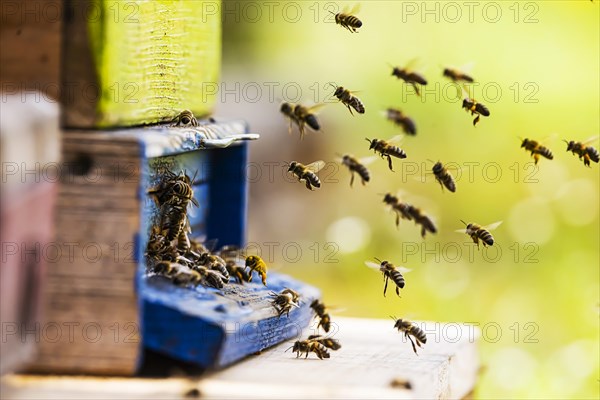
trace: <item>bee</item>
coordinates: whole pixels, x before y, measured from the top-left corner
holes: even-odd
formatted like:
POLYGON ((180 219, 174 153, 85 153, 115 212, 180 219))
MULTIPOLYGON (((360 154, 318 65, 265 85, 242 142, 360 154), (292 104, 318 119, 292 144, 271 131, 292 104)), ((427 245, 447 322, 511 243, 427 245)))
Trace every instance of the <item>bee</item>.
POLYGON ((225 261, 225 266, 228 272, 229 276, 233 277, 235 281, 239 284, 243 284, 245 282, 249 282, 250 276, 246 271, 244 265, 240 265, 239 257, 241 253, 240 249, 236 246, 223 246, 220 251, 218 255, 225 261))
POLYGON ((370 173, 366 166, 372 162, 376 158, 372 157, 358 159, 351 155, 347 154, 342 156, 341 160, 341 164, 347 167, 351 173, 350 187, 352 187, 355 176, 355 172, 361 179, 361 183, 364 185, 370 181, 370 173))
POLYGON ((168 241, 172 241, 175 239, 180 237, 181 232, 191 232, 188 219, 187 220, 186 210, 182 205, 170 206, 162 216, 161 221, 161 233, 165 236, 168 241))
POLYGON ((261 277, 263 285, 266 286, 267 270, 267 264, 258 256, 252 255, 245 258, 245 267, 250 269, 250 272, 248 282, 252 282, 252 271, 257 272, 261 277))
POLYGON ((393 388, 397 388, 409 390, 412 390, 412 386, 411 382, 405 379, 401 378, 395 378, 390 382, 390 386, 393 388))
POLYGON ((480 116, 483 116, 487 117, 491 115, 487 107, 473 99, 467 97, 463 99, 462 106, 467 112, 471 111, 471 115, 477 115, 473 121, 473 126, 476 126, 480 119, 480 116))
POLYGON ((183 286, 191 285, 196 286, 201 283, 202 283, 203 279, 201 274, 197 270, 193 270, 188 268, 183 268, 177 270, 171 277, 174 284, 178 285, 183 286))
POLYGON ((448 78, 454 82, 456 83, 461 82, 472 83, 475 81, 474 80, 471 76, 460 70, 451 68, 444 68, 443 72, 443 76, 448 78))
POLYGON ((341 345, 338 340, 332 338, 319 335, 310 335, 308 338, 309 342, 311 340, 317 342, 330 349, 336 351, 340 349, 341 345))
POLYGON ((191 185, 192 185, 193 180, 182 170, 178 176, 171 171, 167 170, 164 177, 158 185, 153 187, 148 190, 148 193, 154 200, 159 208, 167 204, 184 204, 186 207, 190 202, 197 207, 200 205, 194 197, 194 192, 191 185))
POLYGON ((400 206, 402 209, 402 213, 406 213, 410 215, 417 225, 421 225, 421 234, 422 238, 426 238, 426 233, 429 232, 433 234, 437 233, 437 229, 431 218, 428 216, 420 209, 411 205, 401 203, 400 206))
POLYGON ((420 74, 416 72, 412 71, 412 66, 417 62, 416 58, 410 61, 407 66, 403 68, 397 67, 392 67, 392 76, 402 80, 406 83, 411 85, 415 89, 416 94, 420 96, 419 85, 427 86, 427 80, 420 74))
POLYGON ((348 11, 344 10, 343 12, 337 14, 330 11, 329 12, 335 16, 335 22, 342 27, 346 28, 352 33, 358 33, 357 29, 362 27, 362 21, 352 14, 358 13, 358 6, 354 6, 352 10, 348 11))
POLYGON ((386 109, 386 115, 388 120, 394 123, 394 124, 403 128, 404 133, 411 135, 416 135, 416 126, 413 120, 407 116, 399 109, 391 108, 386 109))
POLYGON ((321 184, 320 180, 316 173, 320 170, 325 166, 325 161, 317 161, 312 163, 308 165, 305 165, 295 161, 292 161, 289 165, 287 172, 290 172, 297 177, 300 183, 303 179, 305 182, 306 188, 312 191, 313 187, 320 188, 321 184))
POLYGON ((432 171, 436 179, 442 188, 446 187, 450 192, 454 193, 456 190, 456 185, 453 177, 439 160, 432 168, 432 171))
POLYGON ((358 114, 365 114, 365 108, 363 104, 360 99, 352 94, 352 92, 346 89, 341 86, 335 87, 337 86, 331 85, 336 88, 334 95, 340 101, 346 106, 353 116, 352 107, 358 114))
POLYGON ((294 105, 286 102, 281 105, 280 111, 290 120, 289 131, 291 133, 292 124, 296 123, 299 129, 300 135, 300 139, 303 139, 306 124, 315 131, 320 131, 320 125, 314 111, 324 105, 322 104, 318 104, 311 107, 306 107, 299 104, 294 105))
POLYGON ((181 270, 188 267, 181 264, 175 262, 165 261, 161 261, 154 264, 153 271, 158 274, 168 277, 172 277, 176 273, 181 270))
POLYGON ((415 324, 412 322, 404 319, 396 319, 395 317, 391 317, 395 322, 394 328, 398 329, 399 332, 403 332, 405 337, 409 339, 412 345, 414 353, 418 355, 416 349, 415 342, 420 348, 422 344, 426 344, 427 338, 425 332, 415 324), (414 343, 411 336, 415 339, 414 343))
POLYGON ((331 319, 329 313, 326 312, 326 308, 324 304, 318 300, 314 300, 310 306, 313 310, 319 319, 319 324, 318 322, 317 328, 322 327, 325 332, 329 332, 331 327, 331 319))
POLYGON ((369 150, 374 150, 374 152, 379 154, 382 158, 387 158, 388 162, 388 166, 391 171, 393 171, 392 159, 391 157, 402 159, 406 158, 407 154, 401 148, 397 146, 392 144, 392 142, 399 140, 403 135, 398 135, 387 141, 379 139, 373 139, 365 138, 370 144, 369 150))
POLYGON ((271 292, 271 298, 273 296, 272 305, 278 313, 278 317, 281 317, 285 313, 289 318, 289 312, 295 307, 299 307, 299 294, 292 289, 286 288, 279 293, 271 292))
POLYGON ((536 165, 539 161, 541 155, 542 156, 547 159, 552 160, 553 156, 552 152, 546 147, 540 144, 539 142, 525 138, 522 141, 521 148, 525 148, 525 150, 530 152, 535 161, 536 165))
POLYGON ((587 145, 596 140, 597 140, 598 136, 595 136, 583 142, 578 142, 572 140, 568 142, 564 140, 567 145, 567 152, 570 151, 574 154, 578 156, 580 160, 583 159, 584 165, 590 167, 590 160, 596 163, 600 162, 600 155, 597 149, 587 145))
POLYGON ((194 116, 194 114, 189 110, 183 110, 173 119, 171 127, 172 126, 198 126, 198 122, 194 116))
POLYGON ((400 297, 400 289, 403 289, 405 286, 405 279, 402 273, 406 273, 411 270, 403 267, 396 267, 391 263, 387 261, 382 261, 376 258, 375 259, 378 263, 378 264, 371 261, 366 261, 365 264, 367 266, 374 269, 378 269, 383 275, 384 281, 384 287, 383 294, 385 298, 389 280, 392 280, 396 286, 395 290, 397 295, 400 297))
POLYGON ((226 267, 226 262, 222 258, 217 255, 211 254, 206 252, 201 254, 200 254, 196 261, 199 265, 207 268, 210 270, 217 271, 223 278, 223 283, 225 284, 229 282, 230 275, 226 267))
POLYGON ((313 338, 313 339, 301 340, 296 341, 293 346, 287 349, 286 352, 290 349, 297 354, 297 359, 302 354, 306 354, 305 358, 307 358, 310 352, 314 352, 320 360, 321 359, 330 358, 330 355, 325 346, 321 343, 313 338))
POLYGON ((484 247, 491 246, 494 244, 494 239, 489 231, 497 228, 503 221, 499 221, 484 227, 474 223, 470 223, 468 224, 462 220, 460 221, 466 226, 466 230, 457 230, 457 232, 463 232, 470 236, 474 243, 479 247, 479 239, 483 243, 484 247))

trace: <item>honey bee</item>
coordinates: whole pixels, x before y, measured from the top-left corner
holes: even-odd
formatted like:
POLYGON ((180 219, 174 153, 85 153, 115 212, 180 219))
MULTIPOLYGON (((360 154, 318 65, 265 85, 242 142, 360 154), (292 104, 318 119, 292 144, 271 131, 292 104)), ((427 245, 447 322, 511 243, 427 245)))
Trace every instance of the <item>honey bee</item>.
POLYGON ((595 136, 583 142, 572 141, 574 140, 568 141, 564 140, 567 145, 567 152, 570 151, 574 154, 578 156, 580 160, 583 159, 584 165, 590 167, 590 160, 596 163, 600 162, 600 155, 597 149, 587 145, 598 139, 598 136, 595 136))
POLYGON ((405 279, 402 273, 406 273, 411 270, 403 267, 396 267, 391 263, 387 261, 382 261, 376 258, 375 259, 379 263, 375 263, 371 261, 366 261, 365 264, 368 267, 379 270, 383 274, 384 282, 384 289, 383 294, 385 298, 389 279, 392 280, 396 286, 395 290, 397 295, 400 297, 400 289, 403 289, 405 286, 405 279))
POLYGON ((412 385, 410 381, 402 378, 395 378, 390 382, 390 386, 393 388, 397 388, 409 390, 412 390, 412 385))
POLYGON ((278 313, 278 317, 281 317, 285 313, 289 318, 289 312, 295 307, 299 307, 299 294, 295 291, 289 288, 285 288, 279 293, 271 292, 271 298, 273 296, 272 305, 278 313))
POLYGON ((347 167, 351 171, 351 176, 350 187, 352 187, 355 175, 355 173, 358 174, 361 179, 361 183, 364 185, 370 181, 370 173, 366 166, 372 162, 376 157, 370 157, 366 158, 358 159, 351 155, 347 154, 342 156, 341 160, 341 164, 347 167))
POLYGON ((386 109, 386 116, 388 120, 394 123, 394 124, 403 128, 404 133, 411 135, 416 135, 416 126, 413 120, 407 116, 399 109, 391 108, 386 109))
POLYGON ((416 225, 421 225, 421 235, 424 239, 427 232, 434 234, 437 232, 437 228, 431 219, 419 209, 407 203, 401 202, 398 197, 390 193, 386 193, 383 200, 386 205, 389 205, 396 215, 396 226, 399 227, 400 218, 414 221, 416 225))
POLYGON ((230 276, 226 266, 226 262, 219 256, 206 252, 199 255, 196 260, 199 265, 207 268, 210 270, 217 271, 223 278, 223 283, 228 283, 230 276))
POLYGON ((238 284, 242 284, 245 282, 249 282, 250 276, 246 271, 243 263, 240 262, 239 258, 241 254, 241 250, 236 246, 225 246, 219 251, 219 255, 225 262, 225 266, 229 274, 238 284))
POLYGON ((305 165, 295 161, 292 161, 289 165, 287 172, 290 172, 297 177, 300 183, 303 179, 305 182, 306 188, 312 191, 313 187, 320 188, 321 184, 320 180, 316 173, 320 170, 325 166, 325 161, 317 161, 312 163, 308 165, 305 165))
POLYGON ((474 223, 467 223, 462 220, 460 221, 466 226, 466 230, 457 230, 457 232, 463 232, 470 236, 474 243, 479 247, 479 239, 483 243, 484 247, 491 246, 494 244, 494 239, 489 231, 496 229, 503 221, 499 221, 484 227, 474 223))
POLYGON ((201 279, 201 283, 206 286, 208 286, 219 289, 223 288, 226 281, 225 277, 218 272, 201 266, 195 266, 194 271, 200 275, 201 279))
POLYGON ((374 150, 374 152, 379 154, 382 158, 387 158, 388 162, 388 166, 391 171, 393 171, 392 159, 391 157, 402 159, 406 158, 407 154, 399 147, 393 144, 392 143, 401 139, 403 135, 398 135, 387 141, 379 139, 373 139, 365 138, 370 144, 369 150, 374 150))
POLYGON ((427 338, 425 332, 415 324, 413 322, 403 319, 396 319, 395 317, 391 317, 395 322, 394 328, 398 329, 399 332, 403 332, 405 337, 409 339, 412 345, 414 353, 418 355, 416 350, 415 341, 418 347, 423 347, 420 345, 426 344, 427 338), (413 342, 411 336, 416 340, 413 342))
POLYGON ((299 129, 300 135, 300 139, 303 139, 306 124, 315 131, 320 131, 320 125, 314 112, 317 109, 323 106, 323 104, 318 104, 311 107, 306 107, 299 104, 294 105, 286 102, 281 105, 280 111, 290 120, 289 131, 291 134, 292 123, 296 123, 299 129))
POLYGON ((183 110, 173 119, 171 127, 172 126, 198 126, 198 123, 193 113, 189 110, 183 110))
POLYGON ((154 264, 153 268, 153 272, 168 277, 172 277, 175 273, 181 269, 186 268, 184 265, 175 262, 165 261, 161 261, 154 264))
POLYGON ((392 75, 402 80, 406 83, 411 85, 415 89, 416 94, 420 96, 419 85, 427 86, 427 81, 421 74, 414 71, 412 69, 417 60, 413 59, 408 63, 406 67, 402 68, 398 67, 392 67, 392 75))
POLYGON ((358 33, 357 29, 362 27, 362 21, 352 14, 358 13, 358 5, 355 5, 351 11, 344 10, 343 12, 337 14, 330 11, 329 12, 335 16, 335 22, 342 27, 346 28, 352 33, 358 33))
POLYGON ((450 192, 454 193, 456 190, 456 186, 455 181, 453 177, 439 160, 432 168, 432 171, 436 179, 442 188, 446 187, 450 192))
POLYGON ((464 68, 463 66, 462 70, 451 68, 444 68, 443 72, 443 76, 448 78, 454 82, 456 83, 461 82, 472 83, 475 81, 474 80, 471 76, 464 72, 464 68))
POLYGON ((172 280, 174 284, 178 285, 183 286, 191 285, 196 286, 201 283, 202 283, 203 279, 201 275, 198 271, 187 268, 181 268, 176 271, 172 276, 172 280))
POLYGON ((522 140, 521 148, 525 148, 525 150, 530 152, 535 161, 535 165, 539 162, 540 156, 542 156, 547 159, 552 160, 553 158, 553 154, 549 149, 538 142, 537 141, 526 138, 522 140))
POLYGON ((161 216, 161 220, 160 225, 161 229, 161 233, 165 236, 168 241, 172 241, 177 238, 178 240, 182 237, 179 236, 184 232, 184 240, 188 240, 188 244, 190 239, 187 239, 187 233, 191 232, 187 216, 185 207, 181 205, 175 205, 168 208, 161 216))
POLYGON ((287 349, 286 352, 290 349, 297 354, 297 359, 302 354, 306 354, 305 358, 308 358, 309 353, 314 352, 320 360, 330 358, 330 355, 325 346, 317 341, 308 339, 306 340, 299 340, 295 342, 293 346, 287 349))
POLYGON ((330 337, 327 337, 319 335, 310 335, 308 338, 309 341, 313 341, 317 342, 330 349, 335 351, 340 349, 341 345, 337 339, 334 339, 330 337))
POLYGON ((167 204, 182 204, 186 206, 191 202, 194 206, 198 207, 200 205, 194 197, 194 192, 192 186, 193 179, 188 178, 190 177, 182 170, 179 175, 174 174, 171 170, 166 170, 163 178, 159 184, 149 189, 148 193, 154 200, 159 208, 167 204))
POLYGON ((318 322, 317 328, 322 327, 325 332, 329 332, 331 327, 331 319, 329 313, 326 312, 326 308, 324 304, 318 300, 314 300, 310 306, 313 310, 319 319, 319 324, 318 322))
POLYGON ((245 267, 250 269, 250 272, 248 282, 252 282, 252 271, 257 272, 261 277, 263 285, 267 285, 266 281, 267 277, 267 264, 258 256, 252 255, 245 258, 245 267))
POLYGON ((473 121, 473 126, 476 126, 480 119, 480 116, 483 116, 487 117, 491 115, 487 107, 473 99, 467 97, 463 99, 462 106, 467 112, 471 111, 471 115, 477 115, 473 121))
POLYGON ((352 94, 352 92, 346 89, 341 86, 335 87, 337 86, 331 85, 336 88, 334 95, 340 101, 346 106, 353 116, 352 107, 358 114, 365 114, 365 108, 363 104, 360 99, 352 94))

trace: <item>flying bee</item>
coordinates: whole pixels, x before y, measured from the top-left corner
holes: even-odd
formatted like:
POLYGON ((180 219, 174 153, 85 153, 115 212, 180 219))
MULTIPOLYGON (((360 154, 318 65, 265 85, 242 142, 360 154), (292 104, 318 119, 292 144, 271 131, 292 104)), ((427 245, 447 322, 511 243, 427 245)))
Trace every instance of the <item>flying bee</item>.
POLYGON ((522 140, 521 148, 525 148, 525 150, 530 152, 535 161, 535 165, 539 162, 540 156, 545 158, 551 160, 553 159, 553 155, 551 151, 540 143, 534 140, 528 139, 526 138, 522 140))
POLYGON ((398 135, 387 141, 379 139, 373 139, 365 138, 370 144, 369 149, 377 153, 383 158, 387 158, 388 162, 388 168, 393 172, 392 157, 403 159, 407 157, 407 154, 399 147, 391 143, 401 140, 402 135, 398 135))
POLYGON ((446 167, 439 161, 434 164, 432 171, 436 179, 442 188, 446 187, 450 192, 454 193, 456 190, 456 186, 455 181, 452 175, 448 171, 446 167))
POLYGON ((299 294, 292 289, 286 288, 279 293, 271 292, 271 298, 273 296, 272 305, 278 313, 278 317, 281 317, 285 313, 289 318, 289 312, 295 307, 299 307, 299 294))
POLYGON ((319 335, 309 335, 308 340, 311 341, 311 340, 317 342, 330 349, 335 351, 340 349, 341 345, 337 339, 334 339, 330 337, 327 337, 319 335))
POLYGON ((348 29, 352 33, 358 33, 357 29, 362 27, 362 21, 352 14, 358 13, 359 6, 355 5, 349 12, 346 8, 342 13, 333 13, 332 11, 328 11, 335 16, 335 22, 342 27, 348 29))
POLYGON ((419 85, 427 86, 427 80, 419 73, 412 70, 414 65, 416 64, 417 59, 412 59, 404 68, 396 67, 392 66, 392 76, 402 80, 406 83, 411 85, 414 89, 417 95, 420 96, 419 85))
POLYGON ((299 104, 294 105, 290 103, 284 102, 281 106, 280 111, 290 120, 289 131, 291 133, 292 126, 293 122, 297 124, 300 134, 300 139, 303 139, 306 124, 315 131, 320 131, 320 125, 314 111, 323 106, 325 104, 318 104, 311 107, 303 106, 299 104))
POLYGON ((393 195, 390 193, 386 193, 384 196, 383 202, 387 205, 391 207, 394 212, 396 216, 396 226, 398 227, 400 222, 400 218, 411 220, 413 219, 412 214, 409 212, 412 206, 405 203, 400 202, 398 196, 393 195))
POLYGON ((252 255, 245 258, 245 267, 250 269, 250 272, 248 282, 252 282, 252 271, 257 272, 261 277, 263 285, 266 286, 267 270, 267 264, 258 256, 252 255))
POLYGON ((189 110, 184 110, 178 114, 173 120, 171 126, 198 126, 198 123, 193 113, 189 110))
POLYGON ((400 297, 400 289, 403 289, 405 286, 405 279, 402 273, 406 273, 411 270, 403 267, 396 267, 388 261, 382 261, 376 258, 374 259, 379 262, 375 263, 371 261, 366 261, 365 264, 368 267, 379 270, 383 274, 384 284, 384 289, 383 294, 385 298, 389 279, 392 280, 396 286, 395 290, 397 295, 400 297))
POLYGON ((336 89, 333 95, 346 106, 353 116, 352 108, 359 114, 365 114, 365 108, 363 104, 359 98, 353 95, 351 91, 340 86, 336 86, 331 84, 331 86, 335 87, 336 89))
POLYGON ((578 156, 580 160, 583 159, 584 165, 590 167, 590 160, 596 163, 600 162, 600 155, 597 149, 588 145, 598 139, 597 135, 591 138, 590 138, 583 142, 573 141, 574 140, 569 141, 563 140, 567 145, 567 152, 570 151, 574 154, 578 156))
POLYGON ((404 319, 396 319, 395 317, 391 317, 395 322, 394 328, 398 329, 399 332, 403 332, 405 337, 409 339, 412 345, 414 353, 418 355, 416 350, 415 341, 418 347, 423 347, 420 345, 426 344, 427 338, 425 333, 422 329, 412 322, 404 319), (415 339, 414 343, 411 336, 415 339))
POLYGON ((340 160, 341 164, 345 166, 350 170, 351 176, 350 187, 352 187, 355 175, 355 172, 361 179, 361 183, 364 185, 370 181, 370 173, 366 166, 375 160, 375 156, 371 157, 364 158, 358 159, 351 155, 347 154, 342 156, 340 160))
POLYGON ((386 116, 388 120, 392 122, 396 125, 402 127, 404 133, 411 135, 416 135, 416 125, 413 120, 404 114, 400 109, 392 108, 388 108, 386 111, 386 116))
POLYGON ((320 360, 331 357, 325 346, 317 341, 308 339, 306 340, 299 340, 295 342, 293 346, 287 349, 286 352, 290 349, 297 354, 297 359, 302 354, 306 354, 305 358, 308 358, 309 353, 314 352, 320 360))
POLYGON ((487 117, 491 115, 487 107, 473 99, 467 97, 463 99, 462 106, 467 112, 471 111, 471 115, 477 115, 473 121, 473 126, 476 126, 480 119, 480 116, 484 116, 487 117))
POLYGON ((467 227, 463 230, 458 230, 455 232, 465 233, 470 236, 474 243, 479 247, 479 239, 483 243, 484 247, 491 246, 494 244, 494 239, 489 231, 496 229, 503 221, 499 221, 494 223, 483 227, 477 224, 473 223, 467 223, 462 220, 460 221, 467 227))
POLYGON ((475 79, 464 71, 471 68, 473 64, 468 64, 468 66, 464 66, 459 69, 451 68, 444 68, 443 72, 443 76, 448 78, 455 83, 463 82, 468 83, 473 83, 475 79))
POLYGON ((313 310, 319 319, 319 324, 318 322, 317 328, 322 327, 325 332, 329 332, 331 325, 331 320, 330 316, 328 312, 326 312, 326 308, 324 304, 318 300, 314 300, 310 306, 313 310))
POLYGON ((319 177, 317 176, 317 172, 322 169, 325 165, 325 161, 317 161, 312 163, 308 165, 305 165, 295 161, 293 161, 289 164, 287 172, 290 172, 297 177, 300 183, 303 179, 305 182, 306 188, 312 191, 313 187, 320 188, 321 184, 319 177))
POLYGON ((416 225, 421 225, 421 234, 422 238, 426 238, 426 233, 429 232, 433 234, 437 233, 437 229, 432 219, 428 216, 420 209, 411 205, 401 203, 399 207, 405 207, 407 211, 400 211, 410 214, 416 225))

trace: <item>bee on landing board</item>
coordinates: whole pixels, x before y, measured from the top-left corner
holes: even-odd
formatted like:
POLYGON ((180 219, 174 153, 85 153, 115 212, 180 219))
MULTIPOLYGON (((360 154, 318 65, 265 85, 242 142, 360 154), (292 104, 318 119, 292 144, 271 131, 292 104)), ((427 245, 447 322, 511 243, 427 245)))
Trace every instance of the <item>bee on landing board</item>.
POLYGON ((265 287, 267 285, 266 281, 267 277, 267 266, 265 262, 258 256, 254 255, 249 255, 245 260, 245 266, 250 269, 250 272, 248 282, 252 282, 252 271, 257 272, 261 277, 262 282, 265 287))
POLYGON ((303 139, 306 125, 314 131, 320 131, 320 125, 316 115, 314 112, 325 104, 318 104, 308 107, 298 104, 294 105, 290 103, 285 102, 281 105, 280 110, 290 121, 288 133, 291 133, 293 123, 297 124, 300 134, 300 139, 303 139))
POLYGON ((419 84, 423 86, 427 85, 427 81, 423 75, 418 72, 415 72, 413 69, 418 59, 412 59, 404 68, 392 66, 392 75, 408 84, 410 84, 414 89, 417 95, 420 96, 419 84))
POLYGON ((456 232, 465 233, 470 236, 473 241, 479 249, 479 240, 483 243, 484 247, 491 246, 494 244, 494 239, 489 231, 496 229, 503 221, 499 221, 494 223, 486 226, 481 226, 477 224, 473 223, 467 223, 462 220, 460 221, 465 225, 465 229, 456 230, 456 232))
POLYGON ((382 261, 376 258, 374 259, 379 263, 375 263, 371 261, 366 261, 365 264, 367 267, 378 270, 383 274, 384 283, 384 287, 383 294, 385 298, 389 279, 393 281, 396 286, 395 290, 397 295, 400 297, 400 289, 403 289, 405 286, 405 279, 402 273, 406 273, 412 270, 402 267, 396 267, 391 263, 387 261, 382 261))
POLYGON ((432 166, 432 171, 437 181, 443 189, 445 186, 450 192, 454 193, 456 190, 456 186, 455 181, 452 175, 448 171, 446 167, 439 161, 432 166))
POLYGON ((191 126, 195 127, 199 125, 198 124, 197 120, 191 110, 184 110, 178 114, 172 121, 171 126, 180 126, 187 127, 191 126))
POLYGON ((377 153, 383 158, 387 158, 388 162, 388 168, 393 172, 392 157, 403 159, 407 157, 407 155, 404 150, 397 146, 392 143, 398 142, 402 139, 403 135, 397 135, 389 140, 373 139, 365 138, 370 144, 369 149, 377 153))
POLYGON ((398 331, 403 333, 406 338, 410 340, 414 353, 418 355, 415 343, 415 341, 417 346, 422 347, 421 345, 426 343, 427 339, 425 332, 422 329, 412 322, 405 319, 396 319, 395 317, 391 317, 395 322, 394 328, 398 329, 398 331), (414 342, 412 338, 416 339, 414 342))
POLYGON ((319 178, 316 173, 321 170, 325 166, 325 162, 320 160, 307 165, 294 161, 290 162, 288 168, 287 172, 292 174, 298 178, 298 182, 305 181, 306 188, 312 191, 314 186, 316 188, 321 188, 321 183, 319 178))
POLYGON ((525 150, 530 152, 535 161, 536 166, 541 156, 547 159, 551 160, 553 159, 553 155, 549 148, 543 146, 540 142, 533 140, 525 138, 523 139, 521 144, 521 148, 525 148, 525 150))
POLYGON ((354 109, 357 113, 361 114, 365 114, 365 108, 361 100, 357 97, 349 90, 341 86, 336 86, 331 84, 335 89, 334 96, 348 108, 349 112, 353 115, 352 109, 354 109))
POLYGON ((355 5, 349 12, 346 7, 341 13, 336 13, 329 11, 334 16, 336 24, 337 24, 353 33, 358 33, 357 29, 363 26, 362 21, 353 14, 358 13, 359 9, 359 5, 355 5))
POLYGON ((404 133, 412 136, 416 135, 416 125, 412 119, 410 118, 399 109, 393 108, 388 108, 386 111, 386 115, 387 119, 396 125, 402 127, 404 133))
POLYGON ((567 145, 567 152, 572 152, 573 154, 578 156, 580 160, 583 159, 584 165, 590 167, 590 161, 597 163, 600 161, 600 155, 597 149, 588 145, 598 139, 598 135, 595 136, 590 138, 583 142, 573 141, 574 140, 569 141, 563 140, 567 145))
POLYGON ((308 358, 309 353, 314 352, 320 360, 330 358, 330 355, 325 346, 318 342, 314 340, 310 340, 299 340, 295 342, 293 346, 287 349, 286 352, 290 349, 296 353, 296 358, 300 357, 301 354, 305 354, 305 358, 308 358))
POLYGON ((350 188, 353 184, 356 173, 361 179, 361 183, 364 185, 370 181, 370 173, 366 166, 372 163, 376 158, 376 156, 362 158, 358 159, 351 155, 347 154, 342 156, 338 161, 349 169, 351 175, 350 188))
POLYGON ((231 245, 222 247, 217 254, 225 261, 225 266, 230 276, 234 279, 236 283, 244 285, 244 282, 249 282, 250 276, 246 271, 242 255, 242 251, 239 247, 231 245))
POLYGON ((311 341, 311 340, 317 342, 321 344, 327 348, 335 351, 340 349, 341 345, 337 339, 332 339, 334 338, 318 335, 309 335, 308 340, 311 341))

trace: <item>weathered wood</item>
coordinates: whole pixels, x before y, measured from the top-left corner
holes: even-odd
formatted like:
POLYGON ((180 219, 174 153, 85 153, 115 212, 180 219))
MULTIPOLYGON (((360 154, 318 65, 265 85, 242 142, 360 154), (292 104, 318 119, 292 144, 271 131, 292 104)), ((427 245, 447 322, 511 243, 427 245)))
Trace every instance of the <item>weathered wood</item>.
MULTIPOLYGON (((479 368, 477 349, 478 331, 461 323, 452 325, 429 323, 420 326, 429 332, 428 342, 416 357, 410 345, 392 327, 393 321, 334 317, 338 329, 333 336, 341 341, 342 349, 332 353, 330 359, 319 360, 313 355, 298 359, 286 349, 293 344, 293 340, 274 347, 222 371, 197 379, 114 379, 13 376, 6 377, 3 382, 3 398, 19 399, 76 398, 184 398, 191 393, 198 393, 201 398, 245 399, 328 398, 459 399, 468 397, 476 384, 479 368), (393 380, 411 382, 411 390, 391 386, 393 380), (453 332, 452 336, 445 338, 442 332, 453 332)), ((302 337, 312 332, 309 328, 302 337)))
POLYGON ((66 0, 62 80, 63 126, 70 128, 86 128, 135 126, 169 121, 185 108, 200 116, 205 116, 211 112, 214 102, 214 95, 206 92, 207 83, 217 83, 220 68, 221 38, 220 2, 208 1, 168 1, 66 0))

